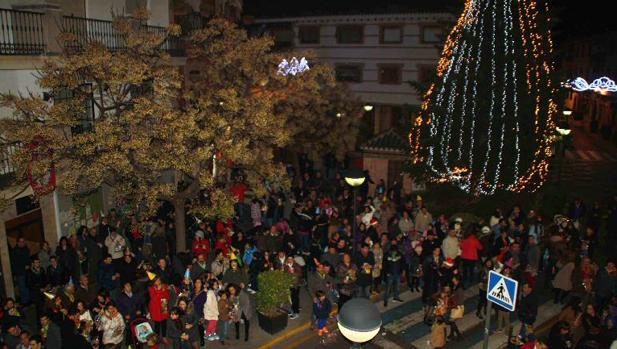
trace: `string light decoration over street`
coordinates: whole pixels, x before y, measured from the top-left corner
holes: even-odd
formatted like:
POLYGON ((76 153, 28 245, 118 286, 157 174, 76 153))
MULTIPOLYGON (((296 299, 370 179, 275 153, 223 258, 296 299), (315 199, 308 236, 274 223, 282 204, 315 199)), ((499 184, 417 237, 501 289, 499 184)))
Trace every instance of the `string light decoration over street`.
POLYGON ((280 75, 286 76, 290 75, 294 76, 298 74, 302 73, 310 69, 308 62, 304 56, 299 61, 296 57, 292 57, 290 61, 283 59, 279 64, 277 73, 280 75))
POLYGON ((555 132, 554 120, 558 111, 554 98, 556 91, 551 80, 552 66, 551 55, 553 44, 550 31, 549 8, 537 0, 466 0, 464 10, 445 42, 441 58, 437 67, 437 78, 425 94, 419 115, 414 116, 409 137, 412 151, 412 163, 422 169, 431 182, 449 182, 474 195, 493 195, 498 189, 516 192, 537 190, 548 177, 549 159, 547 155, 554 142, 550 136, 555 132))
POLYGON ((596 92, 600 93, 607 92, 617 92, 617 84, 611 79, 607 77, 603 77, 593 80, 590 85, 584 78, 579 77, 571 81, 564 83, 565 87, 571 88, 576 91, 581 92, 590 90, 596 92))

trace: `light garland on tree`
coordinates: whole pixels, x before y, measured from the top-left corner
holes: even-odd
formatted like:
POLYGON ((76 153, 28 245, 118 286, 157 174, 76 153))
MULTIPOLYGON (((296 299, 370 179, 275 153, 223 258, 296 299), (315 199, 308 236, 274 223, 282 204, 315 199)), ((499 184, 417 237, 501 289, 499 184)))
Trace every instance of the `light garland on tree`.
MULTIPOLYGON (((450 182, 467 192, 479 195, 492 195, 498 190, 520 191, 537 189, 547 180, 550 151, 554 142, 554 119, 558 109, 552 97, 555 91, 551 80, 552 64, 550 57, 553 45, 549 29, 539 19, 545 17, 538 8, 537 0, 467 0, 462 14, 446 40, 437 69, 437 82, 431 85, 424 97, 419 116, 414 118, 410 138, 413 165, 425 164, 430 179, 436 182, 450 182)), ((542 9, 548 13, 548 6, 542 9)))

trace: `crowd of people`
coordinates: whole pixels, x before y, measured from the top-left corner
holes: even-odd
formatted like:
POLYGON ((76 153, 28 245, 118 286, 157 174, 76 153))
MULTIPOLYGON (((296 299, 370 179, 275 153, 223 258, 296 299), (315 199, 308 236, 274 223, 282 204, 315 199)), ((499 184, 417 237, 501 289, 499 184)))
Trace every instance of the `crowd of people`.
MULTIPOLYGON (((556 224, 547 224, 535 211, 516 206, 504 215, 499 209, 489 219, 466 223, 459 217, 433 216, 420 196, 403 195, 402 185, 396 182, 387 188, 383 180, 373 183, 368 172, 356 198, 341 174, 328 167, 322 174, 306 159, 301 159, 300 168, 288 170, 294 184, 288 192, 271 186, 268 196, 249 199, 241 179, 230 187, 238 199, 234 220, 206 220, 190 215, 191 202, 187 202, 187 251, 175 251, 173 210, 162 210, 156 217, 142 217, 132 212, 128 205, 120 205, 102 217, 99 225, 79 228, 75 234, 61 238, 54 250, 46 241, 33 254, 23 237, 18 239, 10 254, 18 299, 6 298, 0 311, 3 345, 9 349, 36 348, 121 348, 130 345, 151 348, 199 348, 208 342, 250 342, 255 313, 254 294, 259 291, 258 276, 262 271, 280 269, 295 276, 287 309, 292 322, 303 312, 310 312, 318 335, 326 334, 334 311, 353 297, 379 297, 385 307, 400 301, 401 286, 423 295, 425 322, 431 326, 432 345, 437 349, 462 336, 455 322, 464 315, 465 290, 477 284, 479 290, 476 316, 485 316, 488 271, 495 270, 519 280, 522 287, 516 316, 524 324, 511 343, 536 342, 532 332, 539 305, 538 288, 554 287, 554 302, 567 302, 558 330, 551 331, 550 340, 553 348, 574 348, 574 343, 595 341, 607 344, 617 336, 612 323, 617 315, 616 281, 617 269, 611 260, 601 269, 591 261, 598 244, 599 222, 595 206, 588 211, 579 199, 567 215, 556 217, 556 224), (302 309, 300 300, 305 288, 310 294, 313 309, 302 309), (25 313, 29 309, 38 319, 37 323, 27 323, 25 313), (370 193, 369 183, 376 184, 370 193)), ((510 313, 496 306, 498 330, 511 335, 510 313)), ((617 200, 611 206, 609 221, 617 216, 617 200)))

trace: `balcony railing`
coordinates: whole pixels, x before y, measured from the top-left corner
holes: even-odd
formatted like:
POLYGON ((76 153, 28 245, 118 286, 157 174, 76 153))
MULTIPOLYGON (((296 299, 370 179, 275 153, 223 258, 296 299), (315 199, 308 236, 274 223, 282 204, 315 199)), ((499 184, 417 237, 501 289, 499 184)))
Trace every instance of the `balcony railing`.
POLYGON ((13 143, 9 144, 0 144, 0 177, 4 176, 11 175, 15 172, 15 168, 11 160, 14 155, 16 150, 20 147, 20 143, 13 143))
POLYGON ((43 53, 46 47, 43 26, 43 14, 39 13, 6 9, 0 9, 0 55, 38 55, 43 53))

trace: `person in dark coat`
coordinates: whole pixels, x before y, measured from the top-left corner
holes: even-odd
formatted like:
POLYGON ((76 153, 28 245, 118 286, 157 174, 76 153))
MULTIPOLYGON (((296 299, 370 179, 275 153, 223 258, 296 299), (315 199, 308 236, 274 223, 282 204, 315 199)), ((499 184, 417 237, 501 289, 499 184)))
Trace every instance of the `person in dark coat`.
POLYGON ((70 245, 66 237, 62 237, 56 250, 56 255, 59 259, 60 264, 62 264, 67 273, 72 276, 75 281, 79 276, 80 265, 77 251, 70 245))
POLYGON ((112 258, 109 253, 104 259, 101 264, 98 271, 97 278, 97 284, 103 289, 109 291, 113 290, 118 282, 119 276, 116 272, 114 266, 112 262, 112 258))
POLYGON ((20 296, 20 300, 22 304, 28 304, 30 301, 30 296, 29 289, 26 282, 26 271, 29 267, 31 262, 30 257, 30 251, 23 237, 19 237, 15 246, 10 253, 10 258, 13 277, 15 277, 20 296))
POLYGON ((97 297, 98 289, 90 284, 88 275, 82 275, 79 280, 79 285, 77 285, 75 293, 75 297, 77 301, 81 301, 88 305, 92 304, 97 297))
POLYGON ((399 297, 400 293, 400 279, 404 266, 403 256, 399 251, 397 244, 392 244, 390 249, 384 257, 384 274, 386 278, 386 288, 384 296, 384 307, 386 307, 388 303, 389 297, 392 293, 394 302, 403 302, 399 297))
POLYGON ((120 275, 120 283, 123 284, 127 282, 131 282, 137 279, 136 274, 137 276, 137 264, 135 260, 133 255, 128 251, 126 251, 122 260, 120 263, 120 267, 118 271, 120 275))
POLYGON ((530 284, 524 284, 522 287, 522 296, 519 303, 517 313, 518 317, 521 322, 521 329, 519 335, 523 341, 527 341, 527 334, 529 330, 533 334, 533 324, 535 323, 538 311, 539 302, 537 297, 534 292, 530 284))
POLYGON ((63 266, 59 264, 58 258, 55 256, 50 256, 50 265, 47 270, 48 285, 55 287, 66 284, 69 278, 63 266))
POLYGON ((60 328, 58 325, 53 322, 48 314, 43 314, 40 318, 41 330, 42 338, 46 349, 62 349, 62 340, 60 328))
POLYGON ((118 309, 128 323, 133 320, 137 317, 141 315, 145 304, 145 299, 141 294, 133 292, 132 282, 126 280, 123 284, 123 288, 117 299, 117 303, 118 309))
POLYGON ((97 229, 92 227, 89 231, 84 243, 88 265, 88 275, 91 281, 95 282, 98 272, 98 268, 102 259, 104 255, 103 246, 102 242, 98 242, 97 229))
POLYGON ((38 312, 42 311, 44 303, 44 299, 43 292, 47 285, 47 277, 45 271, 41 266, 41 263, 37 255, 32 257, 32 261, 31 266, 27 272, 27 285, 29 289, 31 301, 35 304, 38 312))

